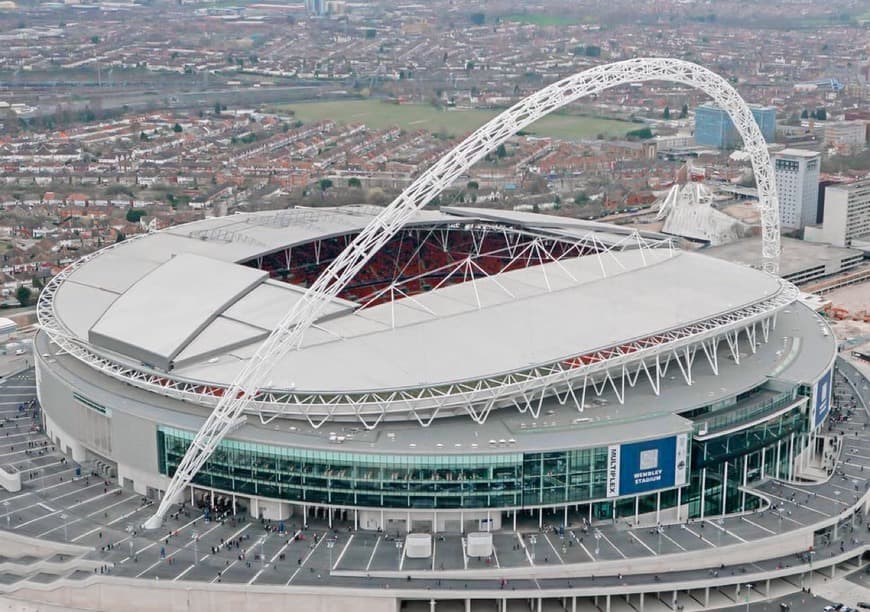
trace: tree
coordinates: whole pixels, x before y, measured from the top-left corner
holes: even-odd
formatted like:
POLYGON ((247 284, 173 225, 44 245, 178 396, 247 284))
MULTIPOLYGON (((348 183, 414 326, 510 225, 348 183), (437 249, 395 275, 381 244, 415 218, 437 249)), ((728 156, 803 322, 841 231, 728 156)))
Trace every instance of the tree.
POLYGON ((181 133, 183 130, 182 126, 178 123, 175 123, 173 127, 173 131, 177 133, 181 133))
POLYGON ((475 191, 479 189, 479 184, 475 181, 470 181, 467 183, 467 187, 469 190, 473 190, 475 191))
POLYGON ((669 106, 665 106, 663 113, 663 117, 665 120, 669 120, 671 118, 669 106))
POLYGON ((348 180, 348 186, 351 188, 361 188, 362 186, 360 179, 355 177, 353 177, 348 180))
POLYGON ((118 231, 116 237, 116 241, 114 242, 118 243, 123 242, 126 238, 126 237, 122 232, 118 231))
POLYGON ((222 110, 222 106, 218 100, 214 104, 214 114, 216 115, 220 115, 222 110))
POLYGON ((90 41, 94 44, 98 44, 100 41, 100 37, 96 35, 95 35, 91 37, 90 41))
POLYGON ((600 57, 601 53, 601 49, 600 46, 590 45, 585 48, 585 55, 589 57, 600 57))
POLYGON ((321 192, 324 192, 330 188, 333 187, 333 181, 330 179, 326 178, 319 181, 319 185, 321 192))
POLYGON ((684 103, 682 106, 681 111, 679 117, 680 118, 682 119, 687 118, 688 114, 688 105, 684 103))
POLYGON ((466 72, 469 72, 475 69, 475 62, 470 60, 466 62, 466 64, 465 68, 466 72))
POLYGON ((22 306, 26 306, 30 301, 32 294, 31 290, 27 286, 22 285, 17 288, 16 293, 16 298, 22 306))
POLYGON ((626 134, 626 138, 629 140, 642 140, 652 138, 653 136, 652 132, 649 127, 646 127, 631 131, 626 134))
POLYGON ((143 131, 141 131, 140 134, 139 139, 140 137, 140 141, 148 141, 149 139, 148 135, 143 131))
POLYGON ((588 196, 583 192, 578 192, 574 198, 574 204, 579 206, 586 204, 589 200, 588 196))
POLYGON ((129 208, 126 213, 126 220, 131 223, 138 223, 142 217, 147 216, 147 211, 141 209, 129 208))
POLYGON ((376 38, 377 32, 375 29, 370 28, 365 30, 365 38, 368 39, 372 39, 376 38))
POLYGON ((827 117, 826 109, 822 108, 820 108, 815 111, 816 115, 816 119, 821 120, 819 121, 824 121, 828 118, 827 117))
POLYGON ((507 156, 507 152, 504 143, 503 143, 498 146, 498 147, 496 151, 496 154, 498 158, 503 158, 507 156))
POLYGON ((480 12, 470 14, 470 18, 472 25, 480 26, 485 23, 485 14, 480 12))

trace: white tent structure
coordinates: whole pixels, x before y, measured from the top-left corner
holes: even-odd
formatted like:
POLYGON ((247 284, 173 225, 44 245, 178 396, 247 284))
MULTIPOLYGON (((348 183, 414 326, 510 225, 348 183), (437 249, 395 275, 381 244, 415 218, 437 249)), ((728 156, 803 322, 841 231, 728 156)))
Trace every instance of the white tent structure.
POLYGON ((713 246, 732 242, 744 236, 745 227, 741 222, 718 210, 712 206, 713 198, 712 191, 702 182, 689 182, 684 184, 675 184, 661 203, 657 216, 659 220, 666 219, 661 232, 668 234, 708 243, 713 246))

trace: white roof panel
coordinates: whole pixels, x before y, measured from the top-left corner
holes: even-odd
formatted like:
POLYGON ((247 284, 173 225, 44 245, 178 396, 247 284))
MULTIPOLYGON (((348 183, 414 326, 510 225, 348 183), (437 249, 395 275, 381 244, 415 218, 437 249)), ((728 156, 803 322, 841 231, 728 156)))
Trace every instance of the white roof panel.
POLYGON ((110 305, 89 331, 89 341, 96 345, 166 370, 174 358, 192 338, 225 309, 264 280, 268 274, 252 268, 222 262, 191 254, 182 254, 171 259, 137 282, 110 305))

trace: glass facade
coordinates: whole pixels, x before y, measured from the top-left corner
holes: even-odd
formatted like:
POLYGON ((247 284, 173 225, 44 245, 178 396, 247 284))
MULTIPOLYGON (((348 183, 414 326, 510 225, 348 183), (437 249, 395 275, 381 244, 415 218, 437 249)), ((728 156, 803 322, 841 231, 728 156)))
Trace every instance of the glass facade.
MULTIPOLYGON (((712 146, 718 148, 734 148, 740 146, 742 140, 726 110, 708 102, 695 108, 695 140, 697 144, 712 146)), ((750 110, 762 134, 766 141, 772 142, 775 136, 776 124, 776 109, 772 107, 764 107, 750 104, 750 110)))
MULTIPOLYGON (((678 496, 675 488, 610 500, 606 498, 607 447, 528 453, 410 455, 372 454, 326 449, 308 450, 225 439, 194 479, 194 484, 228 492, 310 504, 393 509, 503 509, 592 503, 591 512, 595 519, 632 516, 675 506, 678 500, 687 505, 689 517, 709 516, 754 509, 759 501, 741 488, 764 477, 789 478, 792 461, 806 442, 808 419, 806 402, 782 414, 775 414, 809 393, 811 387, 801 386, 783 392, 760 388, 682 414, 695 422, 695 438, 691 440, 689 482, 678 496)), ((173 475, 193 437, 194 433, 162 426, 158 431, 159 471, 166 475, 173 475)))
MULTIPOLYGON (((566 504, 606 498, 607 447, 536 453, 482 454, 472 455, 381 455, 339 451, 298 449, 225 439, 194 479, 194 484, 239 493, 307 503, 386 508, 495 508, 566 504)), ((158 431, 159 470, 166 476, 174 473, 193 437, 191 432, 162 427, 158 431)))

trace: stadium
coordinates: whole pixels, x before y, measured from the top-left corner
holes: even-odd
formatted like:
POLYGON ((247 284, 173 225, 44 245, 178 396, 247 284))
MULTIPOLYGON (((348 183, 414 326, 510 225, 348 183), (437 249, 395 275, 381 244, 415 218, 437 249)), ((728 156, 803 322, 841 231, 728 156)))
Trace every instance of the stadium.
MULTIPOLYGON (((590 521, 627 517, 662 522, 753 509, 759 501, 741 488, 766 476, 791 476, 802 457, 811 455, 813 432, 826 415, 835 342, 817 315, 797 302, 795 287, 767 273, 676 249, 667 238, 611 226, 525 213, 448 208, 417 213, 327 307, 297 348, 275 365, 242 420, 193 479, 192 492, 275 521, 310 513, 342 514, 361 529, 452 531, 498 529, 521 513, 578 512, 590 521)), ((279 318, 377 213, 378 209, 349 207, 337 209, 300 209, 208 219, 120 243, 79 262, 48 289, 37 350, 40 398, 49 435, 77 461, 96 460, 115 469, 121 482, 154 499, 160 497, 203 421, 279 318)))
POLYGON ((0 469, 7 538, 31 551, 39 572, 0 561, 0 593, 67 607, 122 609, 130 597, 142 595, 142 609, 259 609, 266 605, 328 610, 364 605, 367 610, 482 610, 707 610, 814 588, 814 581, 865 568, 866 544, 856 535, 870 507, 869 381, 842 357, 829 326, 777 272, 780 244, 777 200, 766 145, 748 108, 729 84, 708 70, 682 61, 655 57, 599 66, 545 87, 486 124, 414 180, 390 205, 301 208, 215 217, 133 237, 83 257, 53 278, 40 294, 34 351, 37 406, 27 399, 28 372, 0 391, 14 419, 31 418, 40 437, 39 459, 28 459, 29 477, 0 469), (533 213, 435 204, 436 197, 498 145, 552 110, 608 87, 644 80, 671 80, 704 90, 731 115, 753 165, 761 210, 762 265, 754 268, 682 249, 669 236, 625 226, 533 213), (33 577, 4 587, 8 571, 33 577), (164 580, 153 590, 143 579, 164 580))

